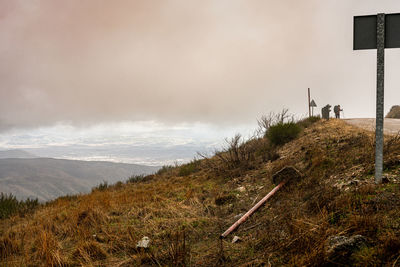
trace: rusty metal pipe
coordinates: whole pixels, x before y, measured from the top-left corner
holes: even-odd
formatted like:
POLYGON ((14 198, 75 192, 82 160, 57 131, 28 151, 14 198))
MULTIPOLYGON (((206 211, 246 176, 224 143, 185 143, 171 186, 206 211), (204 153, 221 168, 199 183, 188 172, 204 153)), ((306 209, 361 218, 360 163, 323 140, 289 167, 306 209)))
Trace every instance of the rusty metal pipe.
POLYGON ((273 189, 263 198, 245 214, 239 219, 222 234, 221 234, 220 238, 222 239, 229 235, 232 232, 249 217, 261 206, 271 197, 286 183, 286 180, 284 180, 273 189))

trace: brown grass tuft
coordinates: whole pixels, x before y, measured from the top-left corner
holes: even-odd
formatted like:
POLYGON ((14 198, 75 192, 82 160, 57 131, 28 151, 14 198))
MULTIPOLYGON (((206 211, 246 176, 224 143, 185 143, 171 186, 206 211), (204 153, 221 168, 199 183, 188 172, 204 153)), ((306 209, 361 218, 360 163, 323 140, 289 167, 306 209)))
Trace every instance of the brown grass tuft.
POLYGON ((81 242, 77 247, 73 255, 75 259, 81 262, 82 261, 85 263, 91 263, 93 262, 105 260, 107 257, 107 253, 101 248, 100 244, 94 241, 89 241, 85 242, 81 242))
POLYGON ((0 254, 1 258, 0 259, 4 259, 11 255, 18 253, 19 253, 19 248, 18 244, 15 239, 11 237, 9 235, 7 236, 0 237, 0 254))
POLYGON ((32 260, 36 261, 38 260, 43 263, 47 266, 65 266, 65 260, 61 252, 61 247, 55 236, 53 234, 43 230, 39 233, 38 238, 34 243, 33 248, 32 246, 31 251, 37 253, 32 253, 32 260))

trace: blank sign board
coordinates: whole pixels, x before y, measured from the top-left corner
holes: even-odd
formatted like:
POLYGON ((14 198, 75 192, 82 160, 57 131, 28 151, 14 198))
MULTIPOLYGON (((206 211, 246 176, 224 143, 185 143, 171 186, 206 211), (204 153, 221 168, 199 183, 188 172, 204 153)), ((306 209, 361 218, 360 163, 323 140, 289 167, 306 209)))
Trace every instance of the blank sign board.
MULTIPOLYGON (((354 50, 369 49, 377 49, 377 15, 371 15, 367 16, 354 16, 354 30, 353 34, 354 42, 353 40, 354 50)), ((400 13, 395 14, 385 14, 385 48, 400 48, 400 13)))

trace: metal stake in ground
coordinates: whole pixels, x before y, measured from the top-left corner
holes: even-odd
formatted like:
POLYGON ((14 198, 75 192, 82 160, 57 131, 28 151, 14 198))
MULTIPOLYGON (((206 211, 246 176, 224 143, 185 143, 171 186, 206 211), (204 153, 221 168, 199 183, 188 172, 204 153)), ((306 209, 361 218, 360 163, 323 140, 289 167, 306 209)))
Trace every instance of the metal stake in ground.
POLYGON ((394 14, 384 14, 382 13, 377 15, 359 16, 354 17, 354 50, 371 49, 377 49, 377 88, 376 111, 376 139, 375 162, 375 183, 381 183, 382 179, 383 165, 383 139, 384 109, 384 60, 385 56, 384 49, 389 48, 400 48, 400 13, 394 14))
POLYGON ((383 140, 384 110, 383 112, 384 106, 384 61, 385 55, 384 51, 385 47, 385 14, 377 14, 377 87, 376 110, 376 134, 375 132, 376 140, 375 163, 375 183, 381 183, 382 179, 383 167, 383 140))

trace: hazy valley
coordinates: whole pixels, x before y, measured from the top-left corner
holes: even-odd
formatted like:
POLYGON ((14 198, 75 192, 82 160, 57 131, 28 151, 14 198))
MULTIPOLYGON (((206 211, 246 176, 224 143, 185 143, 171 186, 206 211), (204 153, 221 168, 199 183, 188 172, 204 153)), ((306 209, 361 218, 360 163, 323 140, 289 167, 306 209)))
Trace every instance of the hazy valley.
POLYGON ((103 182, 112 183, 126 180, 133 175, 150 174, 156 171, 159 167, 134 164, 116 163, 100 161, 85 161, 45 158, 22 158, 25 157, 34 157, 34 155, 21 151, 0 151, 0 192, 7 193, 11 193, 20 199, 31 198, 37 198, 41 201, 50 200, 63 195, 76 194, 89 192, 91 188, 98 185, 103 182))

